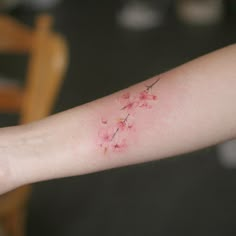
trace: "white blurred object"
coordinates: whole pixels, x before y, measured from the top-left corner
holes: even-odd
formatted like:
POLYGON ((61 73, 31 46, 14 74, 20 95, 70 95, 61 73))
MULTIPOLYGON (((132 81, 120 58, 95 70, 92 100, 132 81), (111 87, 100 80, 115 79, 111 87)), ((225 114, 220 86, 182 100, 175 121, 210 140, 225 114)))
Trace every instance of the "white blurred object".
MULTIPOLYGON (((162 24, 164 16, 165 11, 163 11, 163 7, 158 7, 158 4, 151 4, 153 3, 148 1, 142 0, 138 0, 136 1, 127 1, 124 5, 123 7, 117 15, 117 20, 119 25, 125 28, 136 30, 145 30, 153 28, 158 26, 162 24)), ((168 2, 170 1, 165 1, 168 2)))
POLYGON ((230 168, 236 168, 236 141, 235 139, 219 145, 218 145, 217 149, 218 155, 219 160, 221 164, 225 167, 230 168))
POLYGON ((205 25, 214 24, 219 22, 223 19, 224 13, 223 0, 178 0, 176 3, 176 9, 177 15, 183 22, 196 25, 205 25))

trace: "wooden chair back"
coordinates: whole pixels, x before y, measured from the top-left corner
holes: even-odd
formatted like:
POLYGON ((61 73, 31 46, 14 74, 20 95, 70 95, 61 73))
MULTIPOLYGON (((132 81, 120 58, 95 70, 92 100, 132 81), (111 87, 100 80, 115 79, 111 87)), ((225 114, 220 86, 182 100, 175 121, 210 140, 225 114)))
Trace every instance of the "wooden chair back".
MULTIPOLYGON (((49 115, 53 107, 55 100, 60 89, 68 62, 68 52, 67 45, 63 37, 51 30, 52 22, 52 17, 46 15, 42 15, 37 18, 35 30, 25 25, 20 23, 8 16, 2 15, 0 18, 0 53, 29 53, 29 60, 25 84, 22 88, 14 83, 0 83, 0 112, 15 113, 20 113, 20 119, 19 123, 23 124, 43 118, 49 115)), ((24 186, 8 193, 4 195, 0 196, 0 220, 6 232, 11 236, 24 236, 25 207, 31 190, 31 186, 24 186)))

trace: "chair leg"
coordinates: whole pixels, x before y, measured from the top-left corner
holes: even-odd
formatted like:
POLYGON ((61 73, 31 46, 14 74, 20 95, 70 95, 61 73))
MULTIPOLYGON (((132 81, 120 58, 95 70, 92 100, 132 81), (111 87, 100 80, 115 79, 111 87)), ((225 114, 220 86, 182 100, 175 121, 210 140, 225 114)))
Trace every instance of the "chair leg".
POLYGON ((20 209, 16 209, 5 217, 3 224, 4 230, 6 231, 7 235, 8 236, 25 236, 25 222, 26 218, 25 209, 19 208, 20 209))

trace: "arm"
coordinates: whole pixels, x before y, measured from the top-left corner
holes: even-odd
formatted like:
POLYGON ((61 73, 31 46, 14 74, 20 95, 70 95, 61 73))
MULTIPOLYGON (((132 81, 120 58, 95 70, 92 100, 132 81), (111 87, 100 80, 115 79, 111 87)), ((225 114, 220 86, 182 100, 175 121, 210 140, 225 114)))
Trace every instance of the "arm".
POLYGON ((236 54, 236 46, 233 45, 199 58, 170 71, 128 88, 103 98, 31 124, 12 128, 4 128, 0 134, 0 162, 2 162, 2 179, 7 179, 5 187, 0 188, 2 192, 23 184, 50 179, 83 174, 116 167, 149 161, 192 151, 236 137, 236 76, 235 72, 236 54))

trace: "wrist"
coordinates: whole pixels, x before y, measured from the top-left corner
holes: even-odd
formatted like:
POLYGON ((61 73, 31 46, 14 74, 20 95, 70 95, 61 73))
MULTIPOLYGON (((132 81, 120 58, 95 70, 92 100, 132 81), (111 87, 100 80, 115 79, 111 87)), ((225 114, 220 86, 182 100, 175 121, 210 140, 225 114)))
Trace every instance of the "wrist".
POLYGON ((21 176, 17 176, 17 178, 16 179, 15 170, 15 159, 18 158, 19 154, 22 153, 22 147, 21 146, 17 144, 18 136, 20 129, 20 127, 15 127, 1 128, 0 131, 0 194, 2 194, 15 188, 20 185, 21 180, 21 176))

